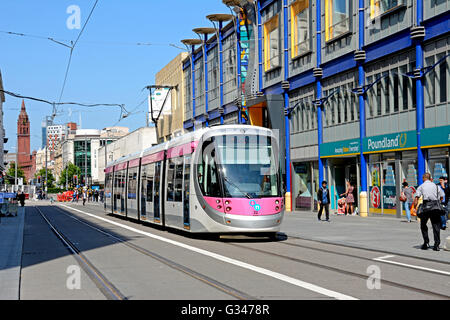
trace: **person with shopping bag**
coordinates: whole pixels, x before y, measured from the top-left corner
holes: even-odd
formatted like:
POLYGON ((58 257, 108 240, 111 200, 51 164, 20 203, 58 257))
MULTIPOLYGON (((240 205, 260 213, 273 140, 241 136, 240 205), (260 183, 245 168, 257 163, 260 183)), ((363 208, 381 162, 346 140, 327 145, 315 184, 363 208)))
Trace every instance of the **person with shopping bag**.
POLYGON ((419 186, 415 194, 414 205, 417 211, 417 215, 420 219, 421 230, 424 242, 421 247, 422 250, 427 250, 429 247, 429 241, 427 223, 429 219, 432 225, 434 240, 433 251, 439 251, 440 240, 441 218, 442 209, 441 202, 444 196, 444 192, 436 185, 432 182, 430 173, 425 173, 423 176, 423 183, 419 186), (420 196, 423 200, 423 202, 419 207, 417 206, 420 196))

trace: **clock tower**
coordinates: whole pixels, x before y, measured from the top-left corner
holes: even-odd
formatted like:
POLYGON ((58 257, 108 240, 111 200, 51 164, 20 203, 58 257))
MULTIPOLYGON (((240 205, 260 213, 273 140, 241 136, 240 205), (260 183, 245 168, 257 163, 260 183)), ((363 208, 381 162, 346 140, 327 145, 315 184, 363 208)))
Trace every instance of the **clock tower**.
POLYGON ((18 166, 22 168, 24 172, 27 181, 33 178, 34 158, 30 151, 30 124, 28 116, 26 110, 24 101, 22 101, 21 111, 20 112, 17 123, 17 152, 18 166))

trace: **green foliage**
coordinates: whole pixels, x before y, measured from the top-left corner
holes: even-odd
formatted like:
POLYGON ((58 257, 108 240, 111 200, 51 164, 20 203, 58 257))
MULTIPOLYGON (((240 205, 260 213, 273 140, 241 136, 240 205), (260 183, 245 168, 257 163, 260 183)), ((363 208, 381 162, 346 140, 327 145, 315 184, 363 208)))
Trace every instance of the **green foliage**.
MULTIPOLYGON (((50 169, 47 169, 47 188, 48 188, 52 187, 54 182, 55 182, 55 179, 50 169)), ((34 174, 36 179, 39 175, 40 177, 41 185, 43 185, 45 181, 46 171, 44 167, 34 174)))
MULTIPOLYGON (((6 173, 7 175, 6 180, 5 178, 6 183, 14 185, 15 183, 15 163, 11 161, 10 166, 6 173)), ((23 178, 24 185, 25 183, 26 185, 26 181, 24 172, 21 167, 18 167, 17 170, 17 178, 23 178)))
POLYGON ((72 188, 75 186, 74 183, 74 176, 77 175, 80 182, 81 169, 77 166, 69 162, 68 164, 61 173, 59 183, 59 185, 64 186, 66 185, 66 177, 67 175, 68 183, 69 187, 72 188))
POLYGON ((55 187, 48 187, 47 192, 49 194, 54 194, 61 193, 65 191, 65 189, 63 189, 55 187))

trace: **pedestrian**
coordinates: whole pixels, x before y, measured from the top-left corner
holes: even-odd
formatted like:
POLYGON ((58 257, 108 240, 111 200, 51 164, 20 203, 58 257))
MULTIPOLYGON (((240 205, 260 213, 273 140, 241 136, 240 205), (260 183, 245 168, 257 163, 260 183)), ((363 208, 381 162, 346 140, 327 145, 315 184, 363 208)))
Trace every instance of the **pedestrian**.
POLYGON ((411 222, 411 214, 410 209, 414 201, 413 196, 414 191, 410 186, 409 188, 408 182, 404 181, 402 185, 403 186, 402 191, 401 200, 403 200, 404 206, 406 213, 408 223, 409 222, 411 222))
POLYGON ((25 198, 26 198, 24 193, 23 191, 18 195, 18 199, 20 203, 21 207, 24 207, 25 202, 25 198))
POLYGON ((449 210, 448 204, 450 195, 450 189, 448 184, 447 177, 441 176, 439 179, 438 187, 444 192, 444 197, 441 203, 445 211, 445 215, 441 215, 441 228, 442 230, 446 230, 447 223, 449 210))
POLYGON ((422 197, 423 201, 420 209, 418 209, 418 216, 420 219, 421 230, 424 242, 420 249, 427 250, 429 247, 429 241, 427 223, 429 219, 432 225, 434 240, 433 251, 439 251, 441 222, 440 212, 436 208, 436 204, 439 205, 439 202, 444 198, 444 192, 436 185, 432 182, 430 173, 425 173, 423 176, 423 183, 418 188, 415 194, 414 205, 416 208, 420 197, 422 197))
POLYGON ((99 198, 99 193, 97 189, 94 191, 94 196, 95 202, 99 203, 98 202, 99 198))
POLYGON ((345 194, 346 200, 346 216, 347 214, 352 215, 353 213, 353 206, 355 201, 354 198, 353 191, 354 193, 354 188, 351 182, 350 181, 346 181, 346 192, 340 195, 340 196, 344 196, 345 194))
POLYGON ((87 191, 85 191, 82 193, 82 196, 83 200, 82 198, 83 203, 83 207, 85 205, 87 198, 87 191))
POLYGON ((322 183, 322 187, 318 190, 317 195, 320 208, 318 214, 318 220, 321 221, 321 218, 323 210, 325 207, 326 221, 330 222, 329 221, 329 213, 330 195, 329 191, 327 187, 327 181, 323 181, 322 183))

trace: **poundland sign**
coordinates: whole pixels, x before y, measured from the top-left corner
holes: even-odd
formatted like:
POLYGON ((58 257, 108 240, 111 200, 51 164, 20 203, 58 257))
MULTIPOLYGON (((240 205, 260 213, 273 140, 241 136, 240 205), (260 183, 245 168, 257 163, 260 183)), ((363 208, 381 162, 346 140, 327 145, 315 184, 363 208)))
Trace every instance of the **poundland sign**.
POLYGON ((364 139, 364 144, 363 153, 374 153, 388 151, 394 151, 408 149, 413 149, 417 147, 416 131, 409 131, 407 132, 402 132, 393 134, 383 135, 372 137, 368 137, 364 139))

